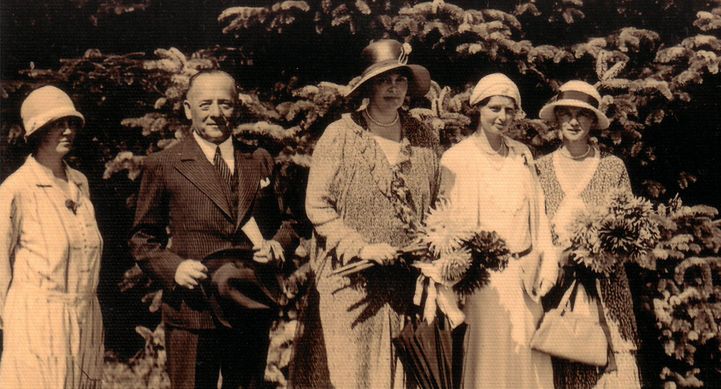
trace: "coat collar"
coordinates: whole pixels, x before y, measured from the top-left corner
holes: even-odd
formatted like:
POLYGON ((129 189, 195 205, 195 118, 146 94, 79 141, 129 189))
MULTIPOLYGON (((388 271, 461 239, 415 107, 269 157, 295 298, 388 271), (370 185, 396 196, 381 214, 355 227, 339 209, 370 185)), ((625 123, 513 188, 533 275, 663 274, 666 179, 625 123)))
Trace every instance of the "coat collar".
MULTIPOLYGON (((229 189, 219 181, 214 167, 208 160, 195 140, 191 137, 185 137, 178 146, 180 158, 175 167, 178 171, 211 200, 215 205, 219 207, 228 218, 233 219, 233 215, 231 203, 232 195, 229 189)), ((238 177, 238 200, 235 218, 236 229, 241 226, 241 222, 246 219, 251 207, 261 179, 258 165, 253 159, 253 154, 245 147, 234 141, 235 170, 238 177)))
POLYGON ((214 166, 209 162, 198 144, 191 135, 183 139, 179 145, 180 160, 175 164, 175 168, 214 203, 220 208, 227 217, 232 218, 230 190, 218 180, 214 166))
MULTIPOLYGON (((55 177, 50 169, 41 164, 31 155, 29 155, 26 160, 27 165, 33 172, 37 181, 36 183, 41 186, 54 186, 55 177)), ((63 160, 63 163, 68 181, 73 183, 80 188, 83 188, 84 184, 82 173, 72 168, 63 160)))

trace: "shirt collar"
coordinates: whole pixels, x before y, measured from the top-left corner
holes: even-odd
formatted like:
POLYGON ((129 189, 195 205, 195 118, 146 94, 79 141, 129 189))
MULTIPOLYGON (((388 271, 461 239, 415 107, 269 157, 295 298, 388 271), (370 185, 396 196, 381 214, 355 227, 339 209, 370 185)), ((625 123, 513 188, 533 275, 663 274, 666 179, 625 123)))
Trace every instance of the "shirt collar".
POLYGON ((218 146, 220 147, 221 155, 225 161, 229 161, 227 160, 234 161, 234 149, 232 140, 232 136, 225 140, 225 141, 218 145, 207 140, 198 135, 195 131, 192 131, 193 136, 196 141, 200 147, 206 157, 212 164, 214 160, 216 148, 218 146))
MULTIPOLYGON (((488 154, 498 154, 497 150, 494 150, 488 141, 487 137, 485 135, 482 130, 478 130, 472 135, 476 144, 480 150, 488 154)), ((508 147, 509 143, 505 140, 505 135, 501 135, 501 144, 505 145, 511 152, 511 147, 508 147)))
MULTIPOLYGON (((58 179, 53 173, 51 169, 41 164, 30 154, 27 159, 27 160, 33 170, 40 181, 41 185, 53 186, 54 181, 58 179)), ((62 162, 65 169, 68 180, 74 183, 78 186, 82 185, 83 181, 78 173, 73 169, 69 167, 65 161, 62 162)))

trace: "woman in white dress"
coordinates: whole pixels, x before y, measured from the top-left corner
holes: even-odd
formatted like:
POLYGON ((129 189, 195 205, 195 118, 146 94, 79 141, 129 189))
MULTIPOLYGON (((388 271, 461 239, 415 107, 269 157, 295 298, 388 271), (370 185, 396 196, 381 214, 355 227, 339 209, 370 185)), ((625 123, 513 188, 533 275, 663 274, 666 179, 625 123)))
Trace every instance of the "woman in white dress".
POLYGON ((505 241, 512 255, 507 268, 500 272, 492 273, 488 284, 465 299, 464 311, 468 327, 464 342, 462 388, 553 388, 553 372, 550 356, 530 349, 530 340, 543 314, 543 310, 539 300, 555 283, 558 273, 558 254, 551 242, 550 231, 544 214, 542 192, 538 186, 532 155, 527 147, 504 134, 521 110, 521 100, 518 88, 507 76, 497 73, 482 78, 473 90, 470 103, 480 107, 478 127, 474 134, 448 150, 441 159, 441 194, 450 200, 470 228, 497 232, 505 241))
POLYGON ((102 240, 98 230, 85 176, 64 163, 63 158, 71 149, 76 132, 84 121, 67 94, 55 87, 46 86, 33 91, 23 102, 21 109, 27 140, 33 151, 24 164, 0 186, 0 321, 4 334, 2 359, 0 363, 0 388, 74 389, 97 388, 101 386, 103 359, 103 330, 101 313, 96 294, 102 248, 102 240))

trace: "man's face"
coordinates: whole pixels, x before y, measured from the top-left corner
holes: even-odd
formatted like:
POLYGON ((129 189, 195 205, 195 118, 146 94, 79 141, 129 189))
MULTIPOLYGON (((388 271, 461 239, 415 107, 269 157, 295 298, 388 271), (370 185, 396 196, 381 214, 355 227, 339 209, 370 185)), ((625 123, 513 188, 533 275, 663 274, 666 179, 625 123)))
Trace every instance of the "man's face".
POLYGON ((192 128, 203 138, 213 143, 219 144, 226 140, 231 134, 236 101, 234 80, 222 73, 202 74, 196 79, 187 94, 184 106, 186 117, 192 121, 192 128))

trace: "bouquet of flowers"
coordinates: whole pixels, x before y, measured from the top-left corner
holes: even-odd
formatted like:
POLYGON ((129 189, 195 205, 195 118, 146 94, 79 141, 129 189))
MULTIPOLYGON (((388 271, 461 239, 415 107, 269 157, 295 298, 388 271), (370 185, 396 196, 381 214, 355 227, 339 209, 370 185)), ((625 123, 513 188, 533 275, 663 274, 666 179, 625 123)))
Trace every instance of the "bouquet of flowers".
POLYGON ((649 201, 641 197, 634 196, 628 191, 619 190, 611 192, 606 203, 602 206, 591 209, 579 215, 570 227, 571 231, 570 242, 565 242, 570 249, 570 259, 577 265, 597 276, 603 277, 610 275, 618 264, 628 261, 641 262, 660 240, 659 221, 654 217, 653 207, 649 201))
POLYGON ((419 244, 428 249, 416 258, 416 266, 420 267, 428 273, 435 275, 435 281, 451 287, 458 293, 462 295, 469 295, 487 283, 490 275, 489 271, 501 271, 507 266, 510 253, 504 241, 494 232, 470 229, 460 221, 459 214, 448 199, 440 199, 435 206, 427 213, 425 222, 417 232, 416 237, 419 244))

